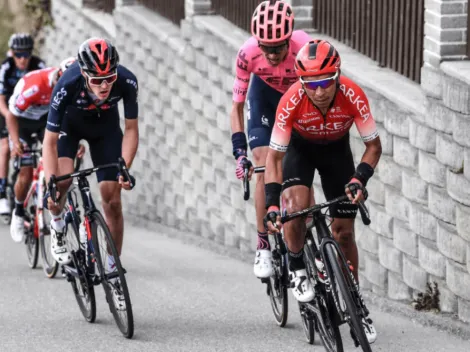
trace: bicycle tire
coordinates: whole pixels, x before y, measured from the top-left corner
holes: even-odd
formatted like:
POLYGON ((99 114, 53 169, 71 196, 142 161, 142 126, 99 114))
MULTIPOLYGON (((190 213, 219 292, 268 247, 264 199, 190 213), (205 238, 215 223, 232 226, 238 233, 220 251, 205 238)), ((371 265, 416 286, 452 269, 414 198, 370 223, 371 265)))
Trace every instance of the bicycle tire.
POLYGON ((68 246, 70 251, 74 251, 73 257, 79 265, 77 269, 79 276, 72 276, 70 280, 75 297, 81 312, 87 322, 92 323, 96 320, 96 301, 93 283, 91 281, 86 272, 86 260, 84 250, 80 248, 79 231, 75 223, 72 222, 68 224, 72 227, 73 234, 69 233, 67 240, 68 246))
MULTIPOLYGON (((50 233, 49 222, 46 216, 46 210, 42 209, 41 213, 43 228, 39 230, 39 243, 41 255, 41 259, 44 273, 49 278, 53 278, 56 276, 59 266, 59 264, 52 256, 50 248, 50 242, 51 238, 50 233)), ((44 179, 43 189, 46 189, 46 184, 44 179)))
POLYGON ((39 252, 39 243, 38 238, 36 238, 34 234, 36 223, 35 225, 36 220, 35 217, 30 215, 25 208, 25 214, 24 218, 26 223, 28 223, 28 226, 25 226, 24 241, 24 245, 25 243, 29 267, 33 269, 37 267, 39 252))
POLYGON ((12 217, 12 213, 14 210, 15 205, 14 200, 14 191, 13 187, 9 184, 7 184, 6 189, 6 198, 10 206, 10 213, 8 214, 2 214, 1 216, 2 222, 6 225, 11 225, 12 217))
POLYGON ((109 307, 119 329, 126 338, 132 338, 134 333, 134 324, 132 307, 126 279, 116 247, 110 231, 103 217, 98 210, 90 214, 91 220, 92 240, 97 267, 101 277, 101 281, 109 307), (115 305, 112 290, 117 288, 106 278, 106 272, 107 262, 104 262, 103 259, 107 260, 107 255, 103 258, 101 251, 103 249, 105 254, 109 254, 109 249, 113 255, 119 279, 119 288, 123 295, 125 300, 125 310, 118 310, 115 305), (102 248, 98 232, 99 226, 103 230, 106 242, 102 248), (120 312, 125 312, 122 319, 120 312))
MULTIPOLYGON (((316 294, 317 302, 317 306, 321 315, 316 317, 317 321, 315 322, 320 340, 322 344, 327 352, 344 352, 342 339, 337 320, 331 317, 335 311, 335 307, 331 295, 328 295, 326 291, 322 288, 321 292, 316 294), (326 326, 326 330, 322 327, 326 326)), ((313 250, 308 244, 305 247, 306 264, 307 270, 311 276, 314 271, 314 259, 313 250)))
POLYGON ((298 302, 299 309, 303 328, 306 339, 309 344, 314 344, 315 336, 315 318, 313 314, 309 312, 304 308, 303 307, 301 302, 298 302))
POLYGON ((349 317, 348 323, 355 335, 361 347, 364 352, 372 352, 371 348, 364 331, 361 320, 357 313, 357 307, 351 295, 351 289, 355 288, 348 286, 348 282, 344 276, 344 272, 351 270, 347 267, 341 268, 336 254, 332 247, 332 243, 325 246, 325 252, 327 261, 331 268, 334 276, 334 280, 331 280, 332 286, 336 282, 346 306, 349 317))

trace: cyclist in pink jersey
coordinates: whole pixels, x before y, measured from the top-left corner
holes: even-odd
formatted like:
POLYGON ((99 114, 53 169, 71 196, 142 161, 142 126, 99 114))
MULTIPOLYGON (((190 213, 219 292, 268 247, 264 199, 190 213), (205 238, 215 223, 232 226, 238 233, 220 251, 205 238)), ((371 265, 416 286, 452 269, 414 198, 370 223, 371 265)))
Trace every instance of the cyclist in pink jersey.
MULTIPOLYGON (((333 219, 331 227, 334 236, 352 267, 354 276, 358 280, 358 254, 354 234, 354 223, 357 211, 357 202, 364 199, 363 190, 372 175, 381 155, 381 141, 366 96, 362 89, 351 80, 340 75, 341 60, 337 51, 328 41, 315 40, 306 44, 300 51, 296 58, 295 69, 300 80, 291 87, 282 98, 276 113, 276 120, 270 143, 270 149, 267 157, 265 176, 266 207, 268 213, 265 219, 270 232, 277 232, 283 226, 280 222, 280 197, 281 193, 288 213, 307 208, 310 204, 310 192, 315 170, 318 170, 326 199, 331 200, 346 193, 351 201, 330 206, 330 214, 333 219), (349 141, 349 129, 355 124, 366 148, 359 165, 355 168, 349 141), (351 186, 359 189, 354 198, 350 191, 351 186), (270 222, 271 218, 277 218, 277 228, 270 222)), ((307 276, 303 256, 306 227, 302 218, 284 224, 284 236, 288 249, 290 278, 294 296, 299 302, 309 302, 315 297, 312 284, 307 276)), ((371 319, 363 319, 363 326, 370 344, 374 342, 377 334, 371 319)), ((323 264, 318 257, 316 263, 324 280, 327 274, 322 272, 323 264)))
MULTIPOLYGON (((294 15, 290 5, 282 1, 271 0, 262 2, 255 10, 252 18, 251 27, 252 37, 246 41, 240 49, 236 61, 236 77, 233 89, 233 103, 231 115, 233 154, 237 163, 236 174, 239 179, 243 178, 245 165, 250 166, 250 177, 253 170, 252 164, 247 157, 247 152, 248 143, 252 152, 255 165, 264 167, 272 129, 274 124, 276 108, 282 96, 294 82, 298 81, 294 68, 295 57, 302 46, 310 40, 308 34, 302 31, 293 31, 294 23, 294 15), (244 118, 243 114, 245 102, 247 99, 248 115, 248 142, 244 130, 244 118), (249 90, 250 75, 253 74, 249 90)), ((257 178, 255 196, 255 203, 257 219, 258 242, 254 266, 254 274, 260 278, 266 278, 272 275, 272 257, 263 218, 266 213, 264 206, 264 175, 258 173, 257 178)))

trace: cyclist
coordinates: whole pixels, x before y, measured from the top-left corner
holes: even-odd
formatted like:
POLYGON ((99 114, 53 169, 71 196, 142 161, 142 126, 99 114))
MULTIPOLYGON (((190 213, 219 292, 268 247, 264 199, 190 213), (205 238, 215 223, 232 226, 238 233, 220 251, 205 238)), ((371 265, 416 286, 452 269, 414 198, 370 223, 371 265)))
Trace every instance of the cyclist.
MULTIPOLYGON (((43 146, 43 161, 47 181, 53 175, 60 175, 70 173, 74 170, 73 158, 77 150, 80 139, 88 140, 93 164, 98 165, 116 162, 121 155, 129 168, 137 152, 138 142, 138 87, 135 75, 119 63, 119 56, 117 50, 107 39, 91 38, 81 44, 78 51, 78 61, 67 70, 54 89, 50 106, 43 146), (120 126, 118 103, 122 98, 124 102, 125 126, 124 136, 120 126)), ((123 237, 123 219, 121 203, 121 188, 130 189, 130 183, 124 181, 115 169, 105 169, 97 172, 104 213, 119 254, 121 253, 123 237)), ((65 243, 64 207, 66 191, 71 181, 57 184, 60 198, 57 205, 48 198, 48 208, 51 213, 51 249, 53 257, 60 263, 65 264, 70 262, 71 258, 65 243)), ((114 290, 117 307, 125 307, 124 297, 114 290)), ((114 258, 109 254, 107 264, 110 272, 115 270, 114 258)))
POLYGON ((24 235, 24 211, 23 204, 32 181, 33 173, 33 156, 28 152, 32 147, 33 142, 32 135, 36 134, 41 141, 43 138, 52 91, 59 78, 69 65, 76 60, 73 58, 68 58, 61 63, 59 68, 52 67, 34 71, 27 73, 24 77, 19 80, 9 101, 9 110, 6 116, 6 120, 10 136, 11 152, 13 157, 17 156, 21 158, 21 166, 15 186, 15 207, 10 228, 10 232, 12 237, 15 242, 21 242, 24 235))
MULTIPOLYGON (((330 214, 334 219, 331 226, 334 237, 353 267, 353 274, 358 280, 358 254, 354 236, 354 223, 357 210, 357 202, 364 199, 362 190, 373 173, 381 154, 381 143, 374 119, 370 111, 368 100, 362 89, 353 81, 341 75, 341 60, 338 52, 328 41, 315 40, 308 43, 299 51, 295 63, 295 71, 300 79, 283 96, 276 112, 276 119, 266 163, 265 179, 266 207, 268 213, 266 220, 269 231, 276 232, 281 228, 279 211, 281 190, 283 202, 288 213, 300 210, 310 206, 309 190, 312 184, 315 168, 319 172, 324 193, 328 200, 338 197, 346 192, 350 200, 330 207, 330 214), (349 130, 354 123, 366 147, 360 163, 355 170, 349 139, 349 130), (349 185, 355 183, 360 189, 354 198, 351 194, 349 185), (267 219, 276 214, 277 228, 267 219)), ((314 296, 313 288, 306 274, 303 252, 305 233, 305 221, 298 219, 284 224, 284 235, 288 249, 290 278, 294 296, 299 302, 310 302, 314 296)), ((376 332, 371 320, 362 321, 370 344, 376 339, 376 332)), ((317 267, 322 268, 321 259, 316 259, 317 267)))
POLYGON ((22 33, 15 33, 9 39, 9 54, 0 67, 0 215, 5 216, 9 216, 11 211, 9 202, 6 198, 6 191, 9 163, 9 156, 8 133, 5 118, 8 113, 8 102, 18 81, 28 72, 40 69, 45 68, 44 62, 36 56, 32 55, 34 47, 34 41, 30 34, 22 33))
MULTIPOLYGON (((250 167, 249 178, 253 172, 252 163, 247 157, 247 140, 244 130, 244 119, 243 114, 247 91, 248 95, 247 103, 248 113, 248 141, 254 160, 254 164, 264 166, 268 149, 269 141, 275 118, 276 107, 283 94, 297 79, 294 69, 294 60, 300 48, 311 39, 306 32, 294 30, 294 15, 290 5, 282 1, 263 1, 255 10, 252 17, 251 26, 252 37, 247 40, 239 50, 236 62, 236 77, 233 88, 233 102, 231 114, 231 121, 233 152, 236 162, 236 174, 239 179, 243 178, 245 165, 250 167), (251 85, 248 92, 248 88, 251 73, 253 73, 251 85)), ((264 175, 259 174, 256 181, 255 202, 257 221, 258 240, 254 266, 254 274, 260 278, 269 277, 272 273, 272 256, 266 230, 263 223, 263 218, 266 213, 264 206, 264 175)))

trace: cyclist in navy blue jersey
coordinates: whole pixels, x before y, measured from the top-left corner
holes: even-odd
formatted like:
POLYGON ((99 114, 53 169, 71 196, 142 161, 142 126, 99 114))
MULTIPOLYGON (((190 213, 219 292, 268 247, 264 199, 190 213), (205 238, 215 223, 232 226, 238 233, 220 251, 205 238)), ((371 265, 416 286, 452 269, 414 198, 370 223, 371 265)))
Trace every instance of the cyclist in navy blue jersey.
MULTIPOLYGON (((57 176, 73 172, 74 168, 74 159, 80 140, 84 139, 89 143, 91 156, 94 165, 116 162, 121 155, 129 168, 137 151, 139 134, 138 129, 138 86, 136 76, 124 66, 119 65, 119 56, 115 48, 107 39, 91 38, 82 43, 79 49, 77 62, 71 65, 59 80, 52 94, 43 146, 44 164, 47 181, 52 174, 57 176), (120 127, 118 103, 122 98, 124 105, 125 129, 123 133, 120 127)), ((97 174, 105 217, 120 255, 123 237, 123 219, 121 203, 121 188, 130 189, 130 183, 124 181, 114 168, 97 171, 97 174)), ((51 250, 54 257, 59 263, 70 263, 71 256, 65 245, 65 224, 63 216, 66 191, 71 181, 58 184, 59 198, 57 205, 48 198, 48 207, 52 215, 51 226, 51 250)), ((114 258, 110 255, 108 259, 108 271, 114 271, 114 258)))

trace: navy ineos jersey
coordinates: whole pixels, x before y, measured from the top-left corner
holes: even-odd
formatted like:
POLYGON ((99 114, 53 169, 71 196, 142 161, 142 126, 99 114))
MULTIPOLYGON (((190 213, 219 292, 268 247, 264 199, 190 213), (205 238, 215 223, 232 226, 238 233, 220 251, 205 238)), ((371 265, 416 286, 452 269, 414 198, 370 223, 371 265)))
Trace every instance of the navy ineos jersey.
POLYGON ((78 62, 75 62, 66 70, 54 88, 51 98, 47 124, 47 129, 52 132, 60 132, 63 123, 68 114, 75 117, 78 115, 83 116, 97 115, 108 112, 113 113, 119 118, 117 107, 118 102, 123 98, 124 106, 125 119, 134 119, 138 117, 138 88, 136 76, 123 66, 119 65, 117 69, 117 79, 113 84, 111 91, 107 99, 103 101, 94 101, 87 88, 85 79, 81 73, 78 62))
POLYGON ((40 69, 45 68, 45 64, 40 58, 36 56, 32 56, 29 64, 28 68, 24 71, 19 70, 15 65, 14 58, 10 57, 6 58, 2 63, 0 67, 0 95, 5 95, 7 99, 11 96, 18 81, 28 72, 40 69))

